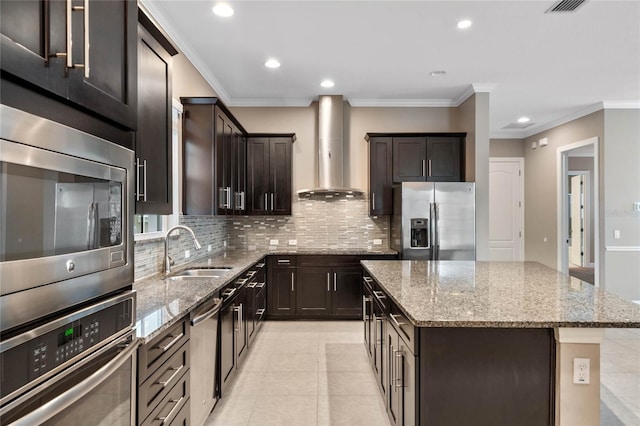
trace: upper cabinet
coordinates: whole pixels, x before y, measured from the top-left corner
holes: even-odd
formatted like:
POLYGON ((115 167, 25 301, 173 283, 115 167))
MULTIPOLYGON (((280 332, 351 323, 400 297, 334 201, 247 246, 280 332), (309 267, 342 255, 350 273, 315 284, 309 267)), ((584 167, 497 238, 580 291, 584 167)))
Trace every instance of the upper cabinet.
POLYGON ((457 135, 445 135, 447 136, 393 137, 393 182, 444 181, 454 182, 462 180, 462 145, 465 137, 457 135))
POLYGON ((373 216, 378 215, 392 215, 392 187, 393 183, 392 174, 392 137, 371 137, 369 141, 369 186, 370 190, 369 205, 369 214, 373 216))
POLYGON ((405 182, 438 181, 445 182, 458 182, 464 180, 464 146, 466 134, 462 133, 368 133, 365 138, 369 144, 369 215, 392 215, 392 188, 394 184, 405 182))
POLYGON ((180 98, 184 108, 183 123, 183 213, 187 215, 228 215, 245 213, 247 196, 246 189, 246 132, 228 110, 217 98, 211 97, 180 98))
POLYGON ((2 70, 20 81, 93 114, 129 129, 136 129, 136 102, 137 2, 132 0, 83 0, 61 1, 32 0, 28 1, 0 1, 1 31, 0 62, 2 70))
POLYGON ((247 145, 247 184, 249 197, 247 206, 248 214, 259 215, 291 215, 292 191, 292 145, 295 140, 295 134, 254 134, 248 136, 247 145))
POLYGON ((136 185, 136 206, 135 210, 137 214, 172 214, 172 100, 171 57, 179 53, 143 11, 139 11, 138 40, 138 123, 135 142, 137 180, 136 185))

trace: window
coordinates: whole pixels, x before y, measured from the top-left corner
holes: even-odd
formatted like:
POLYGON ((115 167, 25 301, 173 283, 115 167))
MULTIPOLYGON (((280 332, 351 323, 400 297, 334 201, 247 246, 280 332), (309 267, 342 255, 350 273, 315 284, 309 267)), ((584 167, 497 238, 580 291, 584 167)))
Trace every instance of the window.
POLYGON ((180 115, 182 112, 182 105, 174 98, 172 110, 172 188, 173 214, 169 215, 134 215, 134 237, 136 241, 155 238, 162 237, 169 228, 179 223, 179 205, 178 201, 179 197, 178 188, 178 161, 179 141, 180 115))

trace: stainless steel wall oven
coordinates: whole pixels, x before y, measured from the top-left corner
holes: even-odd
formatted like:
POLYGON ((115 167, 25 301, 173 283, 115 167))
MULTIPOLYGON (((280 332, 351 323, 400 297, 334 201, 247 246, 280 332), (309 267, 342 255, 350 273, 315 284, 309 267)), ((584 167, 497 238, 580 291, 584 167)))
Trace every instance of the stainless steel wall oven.
POLYGON ((129 220, 133 203, 133 151, 83 132, 4 105, 0 106, 0 424, 33 425, 107 424, 130 425, 135 423, 137 340, 135 336, 135 293, 132 289, 133 277, 132 225, 129 220))
POLYGON ((133 151, 80 131, 1 104, 0 121, 0 329, 4 338, 28 324, 80 304, 86 303, 131 287, 133 280, 133 247, 129 210, 133 204, 133 151))

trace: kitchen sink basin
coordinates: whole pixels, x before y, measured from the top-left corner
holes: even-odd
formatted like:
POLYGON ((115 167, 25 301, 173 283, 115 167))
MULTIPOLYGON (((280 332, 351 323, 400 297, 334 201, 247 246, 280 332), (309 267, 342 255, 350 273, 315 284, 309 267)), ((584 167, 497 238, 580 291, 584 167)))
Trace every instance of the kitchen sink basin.
POLYGON ((212 267, 192 268, 184 270, 177 274, 168 278, 174 280, 180 280, 192 278, 219 278, 227 274, 233 268, 224 266, 220 267, 212 267))

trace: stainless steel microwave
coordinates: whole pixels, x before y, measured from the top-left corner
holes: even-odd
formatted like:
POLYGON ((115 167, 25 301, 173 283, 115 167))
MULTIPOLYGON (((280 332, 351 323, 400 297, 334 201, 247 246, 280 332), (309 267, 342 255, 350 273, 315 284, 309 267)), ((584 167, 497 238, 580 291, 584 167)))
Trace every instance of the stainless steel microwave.
POLYGON ((2 332, 131 286, 133 281, 133 255, 132 232, 129 216, 133 200, 133 151, 80 131, 1 104, 0 114, 0 323, 2 332))

